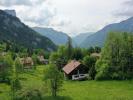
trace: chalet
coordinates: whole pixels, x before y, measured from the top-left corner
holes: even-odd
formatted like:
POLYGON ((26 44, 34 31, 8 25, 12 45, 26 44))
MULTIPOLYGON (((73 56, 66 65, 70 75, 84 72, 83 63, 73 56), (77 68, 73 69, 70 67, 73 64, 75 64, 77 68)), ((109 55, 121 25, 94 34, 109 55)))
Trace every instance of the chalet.
POLYGON ((85 66, 84 68, 84 64, 83 66, 79 61, 73 60, 71 62, 64 66, 64 68, 62 69, 64 72, 65 77, 69 78, 67 79, 78 80, 82 80, 87 78, 88 74, 87 75, 88 71, 86 68, 85 66))
POLYGON ((32 69, 34 64, 34 63, 31 57, 26 57, 24 58, 20 58, 20 61, 23 66, 24 71, 25 70, 32 69))
POLYGON ((39 61, 41 64, 45 64, 45 65, 49 64, 49 60, 48 59, 44 59, 44 56, 39 56, 37 57, 39 61))
POLYGON ((94 57, 95 57, 99 59, 101 56, 101 54, 99 53, 93 53, 89 56, 94 57))
POLYGON ((6 56, 7 53, 5 52, 0 52, 0 56, 6 56))

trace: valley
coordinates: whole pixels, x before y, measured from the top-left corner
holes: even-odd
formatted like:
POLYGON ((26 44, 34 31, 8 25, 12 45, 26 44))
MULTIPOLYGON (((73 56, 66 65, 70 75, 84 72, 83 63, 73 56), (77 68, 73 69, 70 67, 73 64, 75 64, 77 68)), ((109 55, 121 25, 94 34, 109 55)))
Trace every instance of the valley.
MULTIPOLYGON (((22 0, 21 2, 16 0, 9 1, 5 0, 6 2, 2 0, 0 3, 0 72, 0 100, 133 100, 133 31, 133 16, 122 18, 114 17, 114 18, 102 14, 107 13, 105 8, 100 3, 96 3, 85 0, 86 3, 77 1, 69 5, 64 0, 60 1, 52 1, 46 0, 42 1, 34 0, 22 0), (92 2, 95 4, 101 5, 99 9, 94 9, 97 11, 90 11, 87 4, 92 4, 92 2), (9 9, 3 9, 3 4, 5 8, 11 8, 9 9), (72 9, 67 9, 72 5, 72 9), (58 6, 62 7, 59 9, 55 9, 59 7, 58 6), (101 12, 100 8, 105 11, 101 12), (65 5, 60 5, 65 2, 65 5), (57 14, 62 13, 61 16, 57 14), (64 7, 67 7, 66 11, 64 7), (89 9, 84 8, 85 7, 89 9)), ((107 5, 110 7, 105 7, 109 10, 111 5, 107 5)))

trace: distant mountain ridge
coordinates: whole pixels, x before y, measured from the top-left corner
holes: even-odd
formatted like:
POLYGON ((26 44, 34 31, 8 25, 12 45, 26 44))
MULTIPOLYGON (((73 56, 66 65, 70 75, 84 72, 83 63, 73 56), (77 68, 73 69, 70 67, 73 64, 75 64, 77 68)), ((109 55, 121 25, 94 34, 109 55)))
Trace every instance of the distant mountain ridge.
POLYGON ((133 17, 132 17, 128 19, 120 22, 118 23, 111 24, 106 26, 102 29, 95 33, 89 36, 81 43, 80 47, 86 48, 92 46, 98 46, 102 47, 103 46, 107 36, 109 32, 114 32, 112 31, 119 32, 133 32, 133 17))
POLYGON ((92 32, 89 32, 85 33, 81 33, 78 35, 72 38, 73 42, 74 42, 78 45, 76 46, 80 46, 80 45, 86 38, 92 34, 94 33, 92 32))
POLYGON ((57 45, 63 45, 67 43, 68 39, 69 36, 65 33, 57 31, 51 28, 35 27, 32 28, 32 29, 44 36, 50 39, 57 45))
POLYGON ((20 21, 20 19, 15 16, 12 15, 2 10, 0 10, 0 41, 2 40, 6 40, 13 41, 18 44, 28 48, 40 48, 44 49, 48 51, 52 51, 56 49, 56 45, 49 39, 46 37, 42 36, 30 28, 20 21))

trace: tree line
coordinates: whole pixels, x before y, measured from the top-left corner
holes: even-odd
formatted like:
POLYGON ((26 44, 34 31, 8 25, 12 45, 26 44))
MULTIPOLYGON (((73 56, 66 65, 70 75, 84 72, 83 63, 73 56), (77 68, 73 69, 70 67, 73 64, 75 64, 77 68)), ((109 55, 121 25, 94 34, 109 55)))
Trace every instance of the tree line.
MULTIPOLYGON (((40 49, 24 48, 20 46, 1 42, 0 45, 0 82, 2 82, 10 84, 11 88, 12 98, 13 100, 16 96, 17 91, 21 90, 22 87, 19 78, 19 74, 23 73, 22 69, 22 65, 19 59, 19 57, 23 57, 28 56, 32 57, 36 65, 38 65, 37 61, 36 59, 39 54, 46 56, 47 55, 47 59, 49 59, 50 63, 49 67, 45 70, 43 80, 44 80, 49 84, 50 84, 49 88, 50 88, 52 96, 56 96, 57 91, 59 90, 63 83, 63 80, 62 69, 69 61, 74 59, 80 61, 88 70, 89 79, 94 80, 120 80, 133 79, 133 35, 132 33, 122 32, 110 32, 106 40, 104 46, 102 49, 99 47, 91 47, 87 49, 85 49, 77 47, 73 48, 72 44, 70 39, 68 39, 68 43, 64 46, 59 46, 57 51, 50 53, 45 54, 44 50, 40 49), (92 53, 97 53, 101 55, 99 58, 95 57, 96 56, 91 56, 92 53)), ((33 90, 29 91, 22 95, 23 100, 25 100, 24 98, 27 94, 27 93, 31 92, 31 98, 32 96, 32 92, 35 92, 36 95, 41 95, 39 91, 37 90, 33 90)), ((28 100, 32 100, 34 98, 32 98, 28 100)))
POLYGON ((105 45, 102 50, 101 54, 101 58, 96 62, 96 67, 97 74, 95 78, 98 80, 115 79, 125 80, 126 79, 132 79, 133 77, 133 35, 132 33, 120 32, 113 32, 109 34, 105 43, 105 45))

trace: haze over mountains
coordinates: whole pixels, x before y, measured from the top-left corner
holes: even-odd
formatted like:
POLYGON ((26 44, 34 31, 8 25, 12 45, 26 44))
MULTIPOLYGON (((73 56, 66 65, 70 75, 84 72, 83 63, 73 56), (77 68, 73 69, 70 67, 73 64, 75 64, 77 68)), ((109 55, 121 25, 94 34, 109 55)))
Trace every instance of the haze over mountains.
POLYGON ((16 17, 16 13, 14 11, 10 11, 12 12, 5 10, 7 11, 0 10, 0 41, 4 40, 17 43, 17 44, 22 45, 25 47, 30 48, 40 48, 44 49, 48 51, 52 51, 56 49, 56 46, 51 40, 44 36, 42 36, 30 28, 20 21, 20 19, 16 17))
POLYGON ((92 34, 94 33, 92 32, 89 32, 85 33, 81 33, 78 35, 74 37, 72 37, 73 42, 76 43, 77 46, 81 46, 80 45, 86 38, 92 34))
POLYGON ((114 32, 112 31, 119 32, 133 32, 133 17, 130 18, 119 23, 116 23, 105 26, 104 28, 93 34, 89 36, 81 43, 80 47, 87 48, 91 46, 98 46, 102 47, 103 46, 109 32, 114 32))

